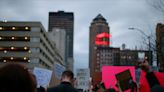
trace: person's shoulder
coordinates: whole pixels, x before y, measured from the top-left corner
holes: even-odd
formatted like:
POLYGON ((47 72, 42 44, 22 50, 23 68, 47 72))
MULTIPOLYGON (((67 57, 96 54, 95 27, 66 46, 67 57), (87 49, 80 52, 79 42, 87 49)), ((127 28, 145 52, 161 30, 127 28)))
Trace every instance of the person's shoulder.
POLYGON ((74 92, 81 92, 77 89, 74 89, 74 92))
POLYGON ((59 91, 60 88, 61 90, 61 85, 58 85, 47 89, 47 92, 55 92, 59 91))

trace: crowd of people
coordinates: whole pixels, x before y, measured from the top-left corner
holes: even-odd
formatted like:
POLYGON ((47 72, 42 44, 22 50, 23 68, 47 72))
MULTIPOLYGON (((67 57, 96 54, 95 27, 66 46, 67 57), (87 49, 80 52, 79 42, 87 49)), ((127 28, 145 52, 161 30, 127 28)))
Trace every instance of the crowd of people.
POLYGON ((26 67, 26 66, 16 63, 12 63, 5 65, 6 66, 0 68, 0 92, 78 92, 78 90, 73 87, 73 85, 74 75, 72 71, 68 70, 64 71, 62 74, 61 79, 61 83, 57 86, 51 88, 45 89, 45 88, 41 86, 37 88, 37 83, 35 75, 30 72, 26 67))
MULTIPOLYGON (((41 86, 37 88, 37 83, 35 75, 30 72, 26 67, 26 66, 16 63, 12 63, 5 65, 6 66, 0 68, 0 92, 80 92, 73 86, 74 80, 74 75, 72 71, 68 70, 64 71, 62 74, 61 78, 61 82, 59 85, 49 88, 45 89, 47 88, 41 87, 41 86)), ((140 64, 141 69, 142 69, 147 73, 146 77, 148 80, 153 82, 150 82, 151 92, 164 92, 164 87, 160 86, 159 80, 157 80, 153 73, 150 69, 149 65, 147 61, 144 61, 146 62, 140 64)), ((98 86, 96 90, 91 88, 89 91, 90 92, 116 92, 116 90, 112 88, 106 89, 103 87, 98 86)), ((131 92, 139 92, 139 85, 138 85, 133 81, 132 80, 131 92)), ((120 87, 119 83, 118 81, 117 85, 119 92, 123 92, 120 87)))

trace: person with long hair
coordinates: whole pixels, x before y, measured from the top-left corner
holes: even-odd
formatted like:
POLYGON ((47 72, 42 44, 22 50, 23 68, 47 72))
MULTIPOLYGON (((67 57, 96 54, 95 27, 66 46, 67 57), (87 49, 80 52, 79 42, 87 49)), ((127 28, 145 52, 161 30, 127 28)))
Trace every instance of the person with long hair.
POLYGON ((32 75, 25 66, 24 66, 20 64, 15 63, 11 63, 6 65, 5 66, 0 68, 0 92, 35 92, 36 90, 36 84, 33 77, 32 76, 32 75))

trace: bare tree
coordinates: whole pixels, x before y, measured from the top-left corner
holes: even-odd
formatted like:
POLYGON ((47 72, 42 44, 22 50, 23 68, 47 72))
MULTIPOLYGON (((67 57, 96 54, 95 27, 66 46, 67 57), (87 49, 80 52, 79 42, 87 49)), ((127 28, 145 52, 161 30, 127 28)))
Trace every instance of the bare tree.
POLYGON ((164 14, 164 0, 146 0, 149 4, 150 5, 156 10, 159 11, 163 16, 164 14))

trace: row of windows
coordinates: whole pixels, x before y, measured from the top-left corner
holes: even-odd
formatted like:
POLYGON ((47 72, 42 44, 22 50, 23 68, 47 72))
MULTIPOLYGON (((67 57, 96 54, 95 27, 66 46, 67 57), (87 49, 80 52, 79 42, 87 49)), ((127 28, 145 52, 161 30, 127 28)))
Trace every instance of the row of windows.
POLYGON ((135 57, 132 56, 121 56, 121 59, 131 59, 135 57))
POLYGON ((40 48, 36 47, 28 48, 30 47, 0 47, 0 51, 3 51, 4 53, 13 52, 19 52, 20 50, 20 52, 24 51, 28 51, 28 53, 39 53, 40 52, 40 48))
POLYGON ((97 64, 101 64, 106 63, 106 64, 112 62, 112 60, 100 60, 102 61, 97 61, 97 64))
POLYGON ((30 31, 31 29, 31 28, 27 26, 22 27, 18 26, 20 27, 14 26, 0 26, 0 31, 30 31))
POLYGON ((38 64, 39 62, 39 58, 30 58, 30 62, 38 64))
POLYGON ((4 51, 4 53, 7 53, 7 51, 29 51, 29 47, 15 47, 11 46, 13 47, 0 47, 0 51, 4 51))
POLYGON ((36 42, 40 42, 40 38, 38 37, 31 37, 27 36, 23 37, 20 37, 16 36, 18 37, 12 36, 0 36, 0 41, 25 41, 36 42))
POLYGON ((114 57, 103 56, 105 57, 98 57, 95 59, 100 60, 109 60, 113 58, 114 57))
POLYGON ((111 59, 104 59, 100 60, 97 60, 97 62, 105 62, 114 61, 111 59))
POLYGON ((29 58, 27 57, 0 57, 0 61, 3 62, 30 62, 29 58))
POLYGON ((99 56, 96 57, 100 58, 110 58, 114 56, 112 55, 103 55, 99 56))
POLYGON ((50 61, 52 62, 50 63, 53 63, 49 57, 45 54, 42 52, 41 52, 40 48, 36 48, 22 47, 2 47, 1 46, 0 51, 4 51, 2 52, 7 53, 10 51, 28 51, 30 54, 32 52, 37 53, 41 53, 39 52, 43 53, 43 57, 44 56, 50 61))
POLYGON ((111 51, 109 50, 98 50, 99 53, 109 53, 111 51))
POLYGON ((0 36, 0 41, 30 41, 29 37, 25 36, 26 37, 17 37, 11 36, 13 37, 7 36, 0 36))
POLYGON ((41 60, 39 60, 39 63, 44 66, 50 69, 50 66, 43 61, 41 60))
MULTIPOLYGON (((53 46, 49 39, 47 38, 46 34, 42 31, 41 31, 43 35, 46 40, 47 43, 48 41, 48 43, 51 47, 52 49, 53 47, 53 46)), ((44 43, 43 40, 42 42, 44 43)), ((53 55, 53 54, 52 53, 52 55, 53 55)))
POLYGON ((40 38, 38 37, 31 37, 30 40, 30 42, 40 42, 40 38))
POLYGON ((100 55, 112 55, 114 53, 104 52, 100 52, 100 55))
POLYGON ((42 51, 39 52, 42 53, 42 54, 46 59, 52 63, 54 62, 49 58, 47 54, 46 54, 42 51))
POLYGON ((49 52, 51 56, 54 56, 52 52, 51 50, 50 52, 50 50, 45 43, 41 40, 41 42, 44 48, 49 52))

